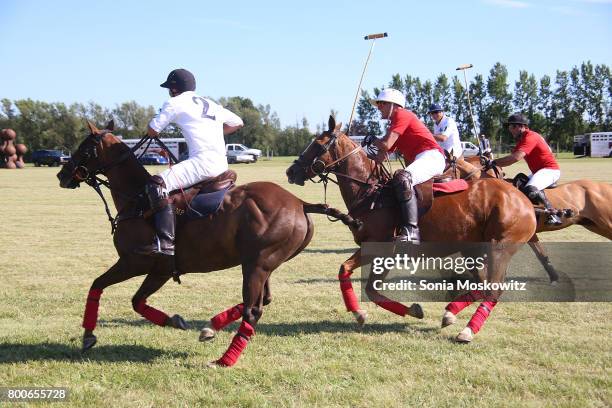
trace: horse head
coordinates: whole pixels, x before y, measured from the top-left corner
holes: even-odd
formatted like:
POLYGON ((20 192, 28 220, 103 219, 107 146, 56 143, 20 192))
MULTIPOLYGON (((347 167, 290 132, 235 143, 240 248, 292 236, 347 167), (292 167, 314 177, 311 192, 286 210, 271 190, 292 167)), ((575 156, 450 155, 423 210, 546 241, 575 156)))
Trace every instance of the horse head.
POLYGON ((303 186, 306 179, 310 179, 315 176, 324 173, 336 159, 332 155, 331 151, 335 150, 339 138, 343 135, 340 131, 342 124, 336 124, 335 119, 330 115, 328 123, 328 129, 313 139, 313 140, 287 170, 286 173, 289 184, 296 184, 303 186))
POLYGON ((73 189, 79 187, 81 182, 86 182, 97 175, 103 173, 108 166, 111 159, 107 153, 104 141, 110 135, 114 141, 119 142, 110 132, 114 129, 114 122, 111 120, 102 131, 98 129, 89 120, 87 123, 90 133, 80 144, 76 151, 72 154, 70 160, 63 165, 57 176, 60 183, 60 187, 73 189))

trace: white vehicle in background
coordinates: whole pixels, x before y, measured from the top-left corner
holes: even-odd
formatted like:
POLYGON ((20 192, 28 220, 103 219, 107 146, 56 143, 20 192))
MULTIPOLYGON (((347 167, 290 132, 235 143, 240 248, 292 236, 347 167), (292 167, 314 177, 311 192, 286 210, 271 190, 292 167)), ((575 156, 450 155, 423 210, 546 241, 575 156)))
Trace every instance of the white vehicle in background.
POLYGON ((242 144, 226 144, 226 154, 228 163, 247 163, 256 162, 262 154, 261 150, 257 149, 248 148, 242 144))
POLYGON ((598 132, 594 133, 586 133, 588 134, 574 136, 574 155, 596 157, 612 157, 612 132, 598 132))
POLYGON ((462 141, 461 144, 463 150, 463 154, 465 158, 475 156, 479 154, 479 148, 471 142, 467 141, 462 141))

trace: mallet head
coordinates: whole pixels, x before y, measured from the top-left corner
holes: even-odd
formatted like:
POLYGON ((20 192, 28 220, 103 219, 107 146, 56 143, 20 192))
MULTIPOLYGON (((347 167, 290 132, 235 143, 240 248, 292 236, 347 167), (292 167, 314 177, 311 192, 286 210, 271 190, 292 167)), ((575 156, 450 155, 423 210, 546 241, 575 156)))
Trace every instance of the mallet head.
POLYGON ((456 70, 463 70, 468 69, 473 67, 473 64, 463 64, 456 68, 456 70))
POLYGON ((384 32, 386 33, 371 34, 364 37, 364 40, 369 40, 381 38, 388 37, 388 33, 384 32))

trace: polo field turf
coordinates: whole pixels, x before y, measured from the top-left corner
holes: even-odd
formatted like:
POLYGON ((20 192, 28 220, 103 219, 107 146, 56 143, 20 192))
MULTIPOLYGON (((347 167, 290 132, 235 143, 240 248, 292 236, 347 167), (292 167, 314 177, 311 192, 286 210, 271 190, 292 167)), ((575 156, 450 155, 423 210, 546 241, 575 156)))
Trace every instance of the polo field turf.
MULTIPOLYGON (((101 199, 86 184, 76 190, 61 189, 55 176, 59 169, 29 166, 22 170, 0 170, 0 207, 2 211, 0 241, 0 387, 67 387, 70 393, 67 403, 38 403, 34 406, 109 407, 284 406, 502 406, 599 407, 612 405, 612 305, 608 303, 504 303, 503 298, 471 345, 459 345, 452 341, 476 308, 475 304, 460 314, 456 325, 440 330, 444 303, 423 303, 424 320, 397 316, 366 302, 360 302, 370 315, 365 327, 358 331, 352 315, 345 311, 337 278, 339 265, 357 249, 348 228, 314 214, 315 234, 309 246, 299 255, 279 268, 271 275, 272 303, 265 308, 255 333, 237 365, 230 369, 208 369, 207 363, 220 357, 229 344, 238 324, 220 332, 212 343, 198 343, 199 329, 215 314, 240 302, 242 280, 239 267, 207 274, 183 275, 182 286, 170 281, 147 302, 169 314, 181 314, 191 326, 186 332, 152 325, 132 310, 131 298, 144 278, 139 277, 106 289, 101 297, 96 347, 81 355, 82 318, 87 293, 92 281, 114 263, 117 258, 101 199)), ((288 184, 284 173, 292 159, 282 158, 250 164, 234 165, 240 184, 261 179, 276 182, 307 202, 323 202, 323 185, 308 183, 304 188, 288 184)), ((575 159, 565 154, 559 161, 563 173, 561 182, 582 178, 612 183, 612 159, 575 159)), ((542 241, 610 242, 578 226, 539 235, 542 241)), ((346 211, 336 185, 328 186, 328 204, 346 211)), ((514 165, 509 174, 527 170, 525 165, 514 165)), ((353 275, 354 289, 359 293, 359 275, 353 275)), ((148 167, 150 172, 160 172, 162 167, 148 167)))

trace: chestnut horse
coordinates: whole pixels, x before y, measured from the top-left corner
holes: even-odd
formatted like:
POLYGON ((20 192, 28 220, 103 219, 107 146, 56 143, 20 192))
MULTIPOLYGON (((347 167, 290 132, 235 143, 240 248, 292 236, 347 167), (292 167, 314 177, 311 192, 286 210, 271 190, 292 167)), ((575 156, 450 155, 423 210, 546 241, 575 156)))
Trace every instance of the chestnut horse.
MULTIPOLYGON (((612 240, 612 193, 612 184, 603 182, 580 179, 557 185, 555 188, 546 188, 546 196, 555 208, 570 209, 572 213, 571 216, 562 217, 563 224, 557 226, 544 224, 544 217, 539 217, 536 233, 558 230, 566 228, 572 225, 580 225, 599 235, 612 240)), ((458 172, 461 178, 468 180, 483 177, 492 177, 504 178, 504 173, 500 171, 496 173, 489 170, 484 174, 480 171, 471 174, 458 166, 458 172)), ((477 166, 480 162, 480 158, 476 156, 465 160, 477 166)))
MULTIPOLYGON (((229 189, 215 214, 191 220, 178 217, 176 236, 176 268, 182 273, 209 272, 241 265, 243 277, 242 291, 243 302, 214 317, 200 340, 211 339, 215 331, 242 317, 242 323, 227 352, 213 364, 228 366, 234 365, 252 335, 266 305, 271 301, 268 279, 272 271, 301 252, 309 243, 313 234, 313 225, 308 213, 329 214, 354 227, 358 225, 348 217, 322 204, 307 204, 276 184, 268 182, 254 182, 229 189)), ((148 207, 141 205, 145 185, 150 176, 128 147, 112 134, 112 120, 105 130, 98 130, 92 123, 88 124, 90 133, 57 175, 62 188, 77 188, 82 180, 99 190, 97 174, 104 174, 118 213, 113 242, 120 258, 111 268, 94 280, 89 293, 84 318, 83 350, 93 347, 96 341, 93 331, 96 325, 99 300, 103 290, 109 286, 140 275, 147 275, 132 299, 133 309, 156 325, 185 329, 187 323, 178 315, 170 316, 146 304, 147 298, 160 289, 173 275, 170 265, 151 255, 141 254, 154 241, 154 231, 150 221, 142 216, 148 207)), ((174 200, 185 198, 185 192, 174 192, 174 200)))
MULTIPOLYGON (((561 217, 563 224, 556 226, 552 226, 544 224, 544 217, 538 217, 536 233, 551 231, 567 228, 572 225, 580 225, 593 232, 608 239, 612 240, 612 194, 612 184, 603 182, 581 179, 557 185, 556 187, 546 189, 546 194, 553 207, 572 210, 570 215, 561 217)), ((480 168, 481 160, 477 155, 466 159, 467 162, 477 167, 477 171, 463 167, 461 163, 457 163, 457 172, 448 172, 451 175, 469 180, 485 177, 503 178, 504 174, 501 168, 486 170, 480 168)), ((548 273, 552 283, 558 282, 558 275, 548 257, 544 248, 540 243, 537 234, 528 243, 548 273)), ((505 181, 512 181, 510 178, 505 181)))
MULTIPOLYGON (((419 219, 422 241, 439 242, 490 242, 493 249, 486 272, 488 282, 503 282, 512 255, 535 233, 535 218, 532 205, 526 197, 508 183, 494 179, 480 179, 469 183, 469 188, 461 192, 436 197, 430 210, 419 219)), ((367 157, 366 153, 340 130, 340 125, 336 125, 334 118, 330 116, 328 129, 316 138, 287 170, 288 182, 303 185, 305 180, 326 171, 336 174, 341 194, 350 214, 364 223, 360 229, 351 228, 356 243, 360 245, 364 242, 387 242, 393 240, 400 216, 399 208, 383 208, 352 214, 354 207, 372 186, 383 183, 379 166, 367 157)), ((474 291, 458 298, 447 306, 443 326, 453 323, 454 316, 472 302, 485 298, 467 326, 455 339, 460 342, 469 342, 482 325, 495 305, 501 292, 484 294, 474 291)), ((363 257, 360 248, 341 265, 339 273, 340 287, 347 310, 352 312, 360 326, 365 322, 366 314, 359 306, 349 278, 355 269, 370 262, 363 257)), ((378 293, 373 286, 374 274, 370 274, 365 291, 369 298, 383 308, 402 316, 409 315, 422 319, 422 312, 419 305, 414 304, 409 308, 378 293)))

